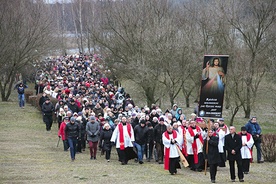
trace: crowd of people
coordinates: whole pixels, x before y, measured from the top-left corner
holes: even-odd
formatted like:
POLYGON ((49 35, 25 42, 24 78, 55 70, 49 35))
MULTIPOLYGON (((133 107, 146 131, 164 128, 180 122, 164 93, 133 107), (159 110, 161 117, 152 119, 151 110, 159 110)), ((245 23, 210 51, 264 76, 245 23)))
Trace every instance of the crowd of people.
MULTIPOLYGON (((74 162, 76 154, 85 151, 88 144, 91 161, 97 158, 99 149, 101 155, 105 155, 106 162, 110 161, 112 147, 115 146, 120 164, 125 165, 132 159, 143 165, 145 160, 149 162, 154 161, 159 164, 164 164, 164 169, 169 170, 170 174, 175 175, 180 167, 179 158, 182 154, 187 160, 192 171, 200 172, 206 169, 205 162, 207 161, 210 168, 210 174, 211 182, 215 183, 217 167, 225 167, 225 163, 228 158, 232 182, 236 180, 234 162, 237 161, 239 182, 244 182, 244 174, 249 174, 249 167, 252 160, 252 149, 254 144, 257 149, 257 162, 261 164, 261 148, 260 143, 261 129, 255 116, 237 134, 235 127, 228 128, 222 117, 216 120, 211 119, 208 124, 194 113, 186 116, 180 107, 176 104, 170 109, 163 110, 155 104, 142 107, 137 106, 131 98, 130 94, 126 93, 123 87, 118 87, 113 78, 107 77, 111 74, 104 65, 104 61, 97 55, 80 55, 64 56, 50 59, 49 63, 51 70, 42 72, 36 83, 35 89, 37 94, 42 93, 39 103, 47 131, 51 131, 54 115, 57 119, 58 135, 63 140, 63 151, 70 151, 70 159, 74 162), (55 98, 59 101, 54 105, 49 97, 55 98)), ((25 104, 20 101, 20 106, 25 104)))

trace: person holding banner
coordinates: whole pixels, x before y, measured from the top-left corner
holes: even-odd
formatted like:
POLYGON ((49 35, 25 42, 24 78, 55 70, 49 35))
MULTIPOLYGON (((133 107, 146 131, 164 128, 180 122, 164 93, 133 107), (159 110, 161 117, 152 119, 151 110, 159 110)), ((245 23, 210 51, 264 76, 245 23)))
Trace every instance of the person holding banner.
POLYGON ((187 148, 187 152, 188 156, 187 159, 189 163, 190 167, 191 170, 201 172, 204 166, 204 160, 202 151, 203 143, 202 129, 198 126, 197 126, 195 121, 194 120, 190 120, 189 123, 189 127, 187 130, 186 134, 187 148))
POLYGON ((221 162, 219 165, 219 167, 226 167, 225 163, 226 161, 226 154, 224 145, 225 135, 225 131, 220 127, 218 122, 215 122, 214 124, 214 128, 215 132, 219 139, 218 147, 219 153, 220 158, 221 162))
POLYGON ((178 143, 179 141, 180 143, 180 138, 179 134, 175 131, 171 125, 167 125, 167 129, 162 135, 162 141, 164 145, 164 169, 169 171, 171 175, 175 175, 177 172, 177 168, 181 168, 180 164, 179 163, 179 158, 180 156, 177 149, 178 143))
POLYGON ((207 159, 210 169, 210 174, 211 182, 214 183, 215 183, 217 170, 218 164, 221 162, 220 159, 218 147, 219 142, 219 138, 218 138, 213 130, 208 130, 208 135, 206 139, 204 140, 203 151, 205 160, 207 159), (208 143, 208 147, 207 145, 208 143))
POLYGON ((224 77, 225 75, 223 67, 221 67, 221 62, 219 58, 217 57, 216 57, 212 59, 211 64, 209 60, 206 64, 206 66, 203 70, 202 75, 202 80, 206 81, 206 83, 202 89, 205 92, 203 93, 207 93, 213 96, 220 95, 218 94, 223 94, 224 90, 224 77))

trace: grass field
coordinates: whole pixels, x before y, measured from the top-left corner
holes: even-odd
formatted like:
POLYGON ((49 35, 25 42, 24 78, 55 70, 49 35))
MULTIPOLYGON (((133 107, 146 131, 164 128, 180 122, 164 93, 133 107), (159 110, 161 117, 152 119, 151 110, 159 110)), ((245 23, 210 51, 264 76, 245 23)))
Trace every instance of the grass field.
MULTIPOLYGON (((62 141, 57 148, 58 135, 57 134, 57 124, 53 124, 52 132, 46 132, 45 125, 42 121, 41 114, 32 106, 27 104, 25 109, 20 109, 15 98, 8 102, 0 102, 0 148, 1 152, 0 157, 0 184, 42 183, 52 184, 56 183, 60 184, 81 183, 116 184, 141 183, 164 183, 168 184, 183 183, 210 183, 209 173, 207 169, 207 174, 191 171, 187 168, 178 169, 178 174, 173 176, 163 169, 163 165, 160 165, 155 162, 146 162, 142 165, 136 163, 132 160, 125 166, 119 164, 117 154, 113 148, 110 163, 106 162, 104 158, 98 155, 97 160, 90 160, 88 148, 85 152, 76 155, 76 161, 72 163, 68 152, 64 152, 62 146, 62 141)), ((249 174, 245 176, 245 183, 275 183, 276 179, 275 173, 276 171, 276 163, 265 163, 261 164, 253 163, 249 174)), ((230 183, 230 176, 228 164, 226 168, 218 168, 217 179, 217 183, 230 183)), ((272 132, 276 129, 270 131, 272 132)))

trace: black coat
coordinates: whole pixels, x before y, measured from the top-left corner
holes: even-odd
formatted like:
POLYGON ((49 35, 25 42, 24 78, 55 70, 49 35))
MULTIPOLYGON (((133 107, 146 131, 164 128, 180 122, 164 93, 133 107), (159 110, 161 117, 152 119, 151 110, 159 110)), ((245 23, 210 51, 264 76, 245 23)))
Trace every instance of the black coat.
POLYGON ((225 149, 226 149, 228 154, 227 159, 232 161, 237 160, 242 160, 241 153, 240 148, 241 150, 242 144, 241 136, 235 133, 233 139, 231 134, 229 134, 225 136, 225 149), (235 154, 231 154, 232 150, 235 150, 235 154))
POLYGON ((162 143, 162 137, 163 133, 167 130, 167 128, 165 124, 161 125, 162 124, 159 124, 155 126, 154 129, 154 141, 157 143, 162 143))
POLYGON ((209 141, 208 142, 208 151, 207 155, 206 152, 207 140, 205 139, 203 147, 204 158, 207 159, 209 164, 217 164, 221 162, 218 148, 219 138, 215 136, 211 136, 209 141))
POLYGON ((80 137, 80 131, 78 123, 72 123, 74 124, 70 123, 67 123, 67 124, 65 128, 65 133, 66 137, 71 138, 76 138, 80 137))
POLYGON ((71 113, 75 113, 76 111, 76 113, 80 112, 80 111, 79 107, 75 104, 73 104, 69 103, 68 105, 69 109, 73 112, 71 113))
POLYGON ((41 109, 43 104, 46 100, 46 98, 49 98, 46 96, 41 96, 41 98, 39 100, 39 105, 41 109))
POLYGON ((102 133, 101 131, 100 140, 100 146, 104 151, 111 150, 112 144, 110 140, 112 136, 113 131, 111 130, 113 129, 105 130, 107 129, 103 129, 102 133))
POLYGON ((146 125, 143 127, 139 124, 140 125, 136 125, 134 129, 135 141, 138 144, 143 145, 147 143, 148 143, 148 127, 146 125))
POLYGON ((148 128, 148 143, 150 143, 154 141, 154 129, 152 128, 148 128))
POLYGON ((48 116, 52 116, 52 115, 54 111, 54 107, 52 103, 50 102, 48 103, 44 102, 42 106, 42 109, 41 109, 44 114, 44 115, 48 116))

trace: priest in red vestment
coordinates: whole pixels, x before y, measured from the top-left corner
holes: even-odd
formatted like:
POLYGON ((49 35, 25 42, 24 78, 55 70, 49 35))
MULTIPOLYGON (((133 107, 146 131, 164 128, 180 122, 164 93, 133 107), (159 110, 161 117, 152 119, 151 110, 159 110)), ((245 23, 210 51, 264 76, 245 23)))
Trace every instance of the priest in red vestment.
POLYGON ((177 168, 181 168, 179 162, 179 154, 177 149, 177 145, 179 148, 179 144, 178 144, 181 140, 181 138, 177 132, 176 132, 170 124, 169 126, 168 124, 167 129, 164 133, 163 132, 162 139, 164 146, 165 151, 164 152, 164 169, 167 170, 173 175, 177 173, 177 168))

